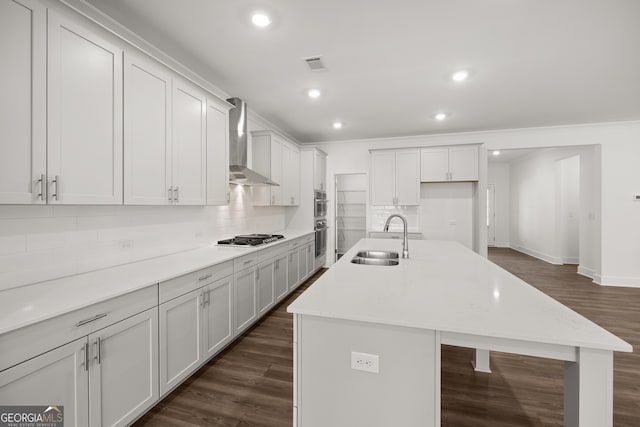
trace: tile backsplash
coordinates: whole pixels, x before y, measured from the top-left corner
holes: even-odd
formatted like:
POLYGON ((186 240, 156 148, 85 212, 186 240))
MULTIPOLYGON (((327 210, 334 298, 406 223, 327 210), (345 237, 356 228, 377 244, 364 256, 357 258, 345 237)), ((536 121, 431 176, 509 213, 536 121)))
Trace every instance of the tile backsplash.
POLYGON ((192 249, 238 234, 282 230, 285 226, 284 207, 252 207, 250 187, 231 185, 231 203, 227 206, 50 206, 0 206, 0 290, 52 279, 192 249))
MULTIPOLYGON (((419 231, 419 210, 418 206, 371 206, 371 225, 370 230, 377 231, 383 231, 387 218, 393 214, 399 214, 404 216, 407 221, 409 231, 419 231)), ((403 224, 401 220, 397 219, 393 219, 389 228, 390 231, 403 231, 403 224)))

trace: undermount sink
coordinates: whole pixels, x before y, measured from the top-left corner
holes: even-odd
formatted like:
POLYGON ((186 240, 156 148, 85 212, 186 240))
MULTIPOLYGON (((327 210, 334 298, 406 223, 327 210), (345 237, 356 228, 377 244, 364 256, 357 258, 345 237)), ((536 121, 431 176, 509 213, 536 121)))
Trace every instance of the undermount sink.
POLYGON ((385 251, 373 250, 367 250, 365 251, 359 251, 356 255, 356 257, 363 258, 379 259, 398 260, 399 256, 398 252, 385 251))
POLYGON ((399 256, 397 252, 379 251, 369 250, 367 251, 361 251, 357 253, 351 261, 351 263, 358 264, 370 265, 385 266, 394 266, 399 264, 399 256))

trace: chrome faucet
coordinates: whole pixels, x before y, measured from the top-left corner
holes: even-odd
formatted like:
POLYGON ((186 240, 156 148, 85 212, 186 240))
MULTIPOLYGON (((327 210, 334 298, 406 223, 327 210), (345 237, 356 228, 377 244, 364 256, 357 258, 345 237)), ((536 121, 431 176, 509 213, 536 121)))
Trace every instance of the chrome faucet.
POLYGON ((402 258, 409 259, 408 240, 408 230, 407 221, 405 217, 401 215, 397 214, 391 214, 387 219, 384 228, 383 232, 388 232, 389 228, 390 222, 392 218, 396 217, 400 218, 403 222, 404 231, 403 234, 403 241, 402 246, 403 250, 402 254, 402 258))

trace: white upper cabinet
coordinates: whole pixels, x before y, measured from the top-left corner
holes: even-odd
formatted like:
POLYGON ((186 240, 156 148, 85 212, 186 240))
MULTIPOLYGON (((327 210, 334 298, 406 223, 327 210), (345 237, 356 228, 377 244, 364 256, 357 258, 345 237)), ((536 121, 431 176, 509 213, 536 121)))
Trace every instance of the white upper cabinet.
POLYGON ((472 146, 437 147, 421 149, 421 171, 420 182, 427 182, 466 181, 478 181, 478 146, 472 146))
POLYGON ((168 191, 171 186, 171 73, 159 64, 144 56, 126 52, 124 74, 125 81, 124 110, 124 204, 157 205, 169 204, 168 191))
POLYGON ((300 200, 300 153, 298 147, 286 141, 271 131, 254 131, 252 135, 252 169, 280 185, 264 186, 255 186, 253 190, 254 203, 258 205, 278 205, 287 206, 298 205, 300 200))
POLYGON ((46 10, 39 2, 28 0, 5 1, 0 1, 0 51, 2 75, 0 82, 0 163, 0 204, 19 204, 46 203, 46 195, 43 191, 46 185, 46 10))
POLYGON ((228 204, 230 200, 229 185, 229 122, 228 115, 231 105, 207 98, 207 114, 206 118, 207 122, 206 137, 207 154, 206 171, 207 205, 223 205, 228 204))
POLYGON ((371 156, 371 201, 373 205, 419 205, 420 201, 419 156, 419 150, 395 150, 393 151, 372 151, 371 156))
POLYGON ((326 154, 316 149, 314 152, 314 190, 326 191, 327 187, 326 180, 326 154))
POLYGON ((172 193, 173 204, 181 205, 206 205, 206 95, 204 91, 176 77, 173 81, 172 118, 172 180, 173 184, 172 193))
POLYGON ((49 10, 48 15, 48 133, 47 158, 49 185, 49 202, 57 204, 122 204, 123 154, 122 126, 123 108, 122 97, 123 91, 122 52, 120 48, 78 24, 49 10))

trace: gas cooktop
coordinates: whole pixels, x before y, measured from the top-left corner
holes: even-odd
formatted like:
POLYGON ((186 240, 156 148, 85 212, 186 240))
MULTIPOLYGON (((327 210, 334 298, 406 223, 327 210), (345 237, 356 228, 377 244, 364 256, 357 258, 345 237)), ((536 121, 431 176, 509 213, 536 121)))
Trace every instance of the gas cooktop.
POLYGON ((233 237, 235 238, 221 240, 217 242, 219 246, 220 245, 235 246, 248 247, 252 247, 264 245, 285 238, 283 235, 271 234, 248 234, 246 235, 240 235, 233 237))

